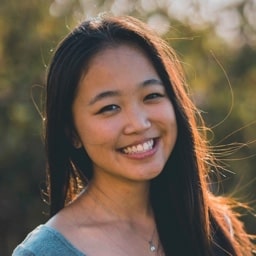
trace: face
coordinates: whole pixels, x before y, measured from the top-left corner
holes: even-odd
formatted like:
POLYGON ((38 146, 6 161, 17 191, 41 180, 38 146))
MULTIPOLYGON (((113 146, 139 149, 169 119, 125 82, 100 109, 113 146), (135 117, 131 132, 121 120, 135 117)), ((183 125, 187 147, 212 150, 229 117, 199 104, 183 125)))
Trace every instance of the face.
POLYGON ((177 129, 176 120, 172 104, 167 95, 164 87, 152 64, 143 52, 137 48, 126 45, 119 46, 105 49, 99 53, 92 59, 88 70, 81 80, 78 89, 73 105, 73 113, 74 123, 79 142, 86 150, 93 163, 94 179, 108 178, 116 181, 137 182, 147 182, 158 175, 162 170, 173 149, 177 135, 177 129))

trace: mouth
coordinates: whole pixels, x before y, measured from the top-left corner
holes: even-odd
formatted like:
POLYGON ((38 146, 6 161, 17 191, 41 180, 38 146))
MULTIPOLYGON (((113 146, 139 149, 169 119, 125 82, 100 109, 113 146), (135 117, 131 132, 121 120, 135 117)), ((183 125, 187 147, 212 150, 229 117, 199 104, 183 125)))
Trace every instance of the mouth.
POLYGON ((129 155, 143 153, 151 151, 155 146, 156 142, 156 139, 150 139, 146 141, 145 141, 142 143, 130 146, 125 147, 119 150, 124 154, 125 154, 129 155))

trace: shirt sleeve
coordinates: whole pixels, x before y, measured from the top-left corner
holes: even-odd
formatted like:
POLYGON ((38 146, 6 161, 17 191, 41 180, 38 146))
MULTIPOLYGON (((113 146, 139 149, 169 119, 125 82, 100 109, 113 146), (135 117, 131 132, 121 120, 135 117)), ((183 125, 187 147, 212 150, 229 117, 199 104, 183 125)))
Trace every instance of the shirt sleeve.
POLYGON ((30 233, 27 236, 22 243, 17 246, 14 250, 12 256, 86 256, 76 248, 64 237, 58 231, 43 225, 41 225, 35 229, 30 233))
POLYGON ((12 256, 35 256, 35 254, 30 251, 31 250, 26 249, 21 245, 20 245, 16 247, 12 254, 12 256))

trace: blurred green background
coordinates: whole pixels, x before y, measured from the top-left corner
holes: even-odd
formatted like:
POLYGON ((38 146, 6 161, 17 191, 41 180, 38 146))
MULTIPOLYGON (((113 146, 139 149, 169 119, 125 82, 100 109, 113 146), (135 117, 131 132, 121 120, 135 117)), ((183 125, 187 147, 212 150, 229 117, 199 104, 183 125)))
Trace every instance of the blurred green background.
POLYGON ((13 249, 33 227, 47 220, 47 206, 42 200, 41 188, 44 188, 45 170, 45 161, 43 141, 42 117, 45 74, 52 52, 58 42, 83 18, 93 16, 100 12, 110 11, 116 14, 130 14, 145 21, 167 40, 177 51, 184 65, 191 94, 197 105, 201 110, 207 124, 214 131, 208 135, 221 164, 225 167, 221 170, 222 185, 218 188, 218 192, 226 194, 231 193, 236 197, 251 204, 254 209, 242 217, 249 232, 256 233, 255 211, 256 207, 256 181, 255 177, 256 155, 256 28, 256 0, 136 0, 79 0, 21 0, 0 0, 0 7, 0 172, 0 255, 10 255, 13 249))

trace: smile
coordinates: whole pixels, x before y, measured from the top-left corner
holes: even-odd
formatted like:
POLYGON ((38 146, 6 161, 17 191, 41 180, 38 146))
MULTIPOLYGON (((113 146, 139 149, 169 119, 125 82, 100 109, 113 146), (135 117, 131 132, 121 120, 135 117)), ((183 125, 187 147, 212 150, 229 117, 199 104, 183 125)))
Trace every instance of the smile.
POLYGON ((149 140, 143 143, 127 147, 126 147, 122 149, 121 150, 122 153, 129 154, 144 153, 153 149, 154 145, 154 140, 152 139, 149 140))

